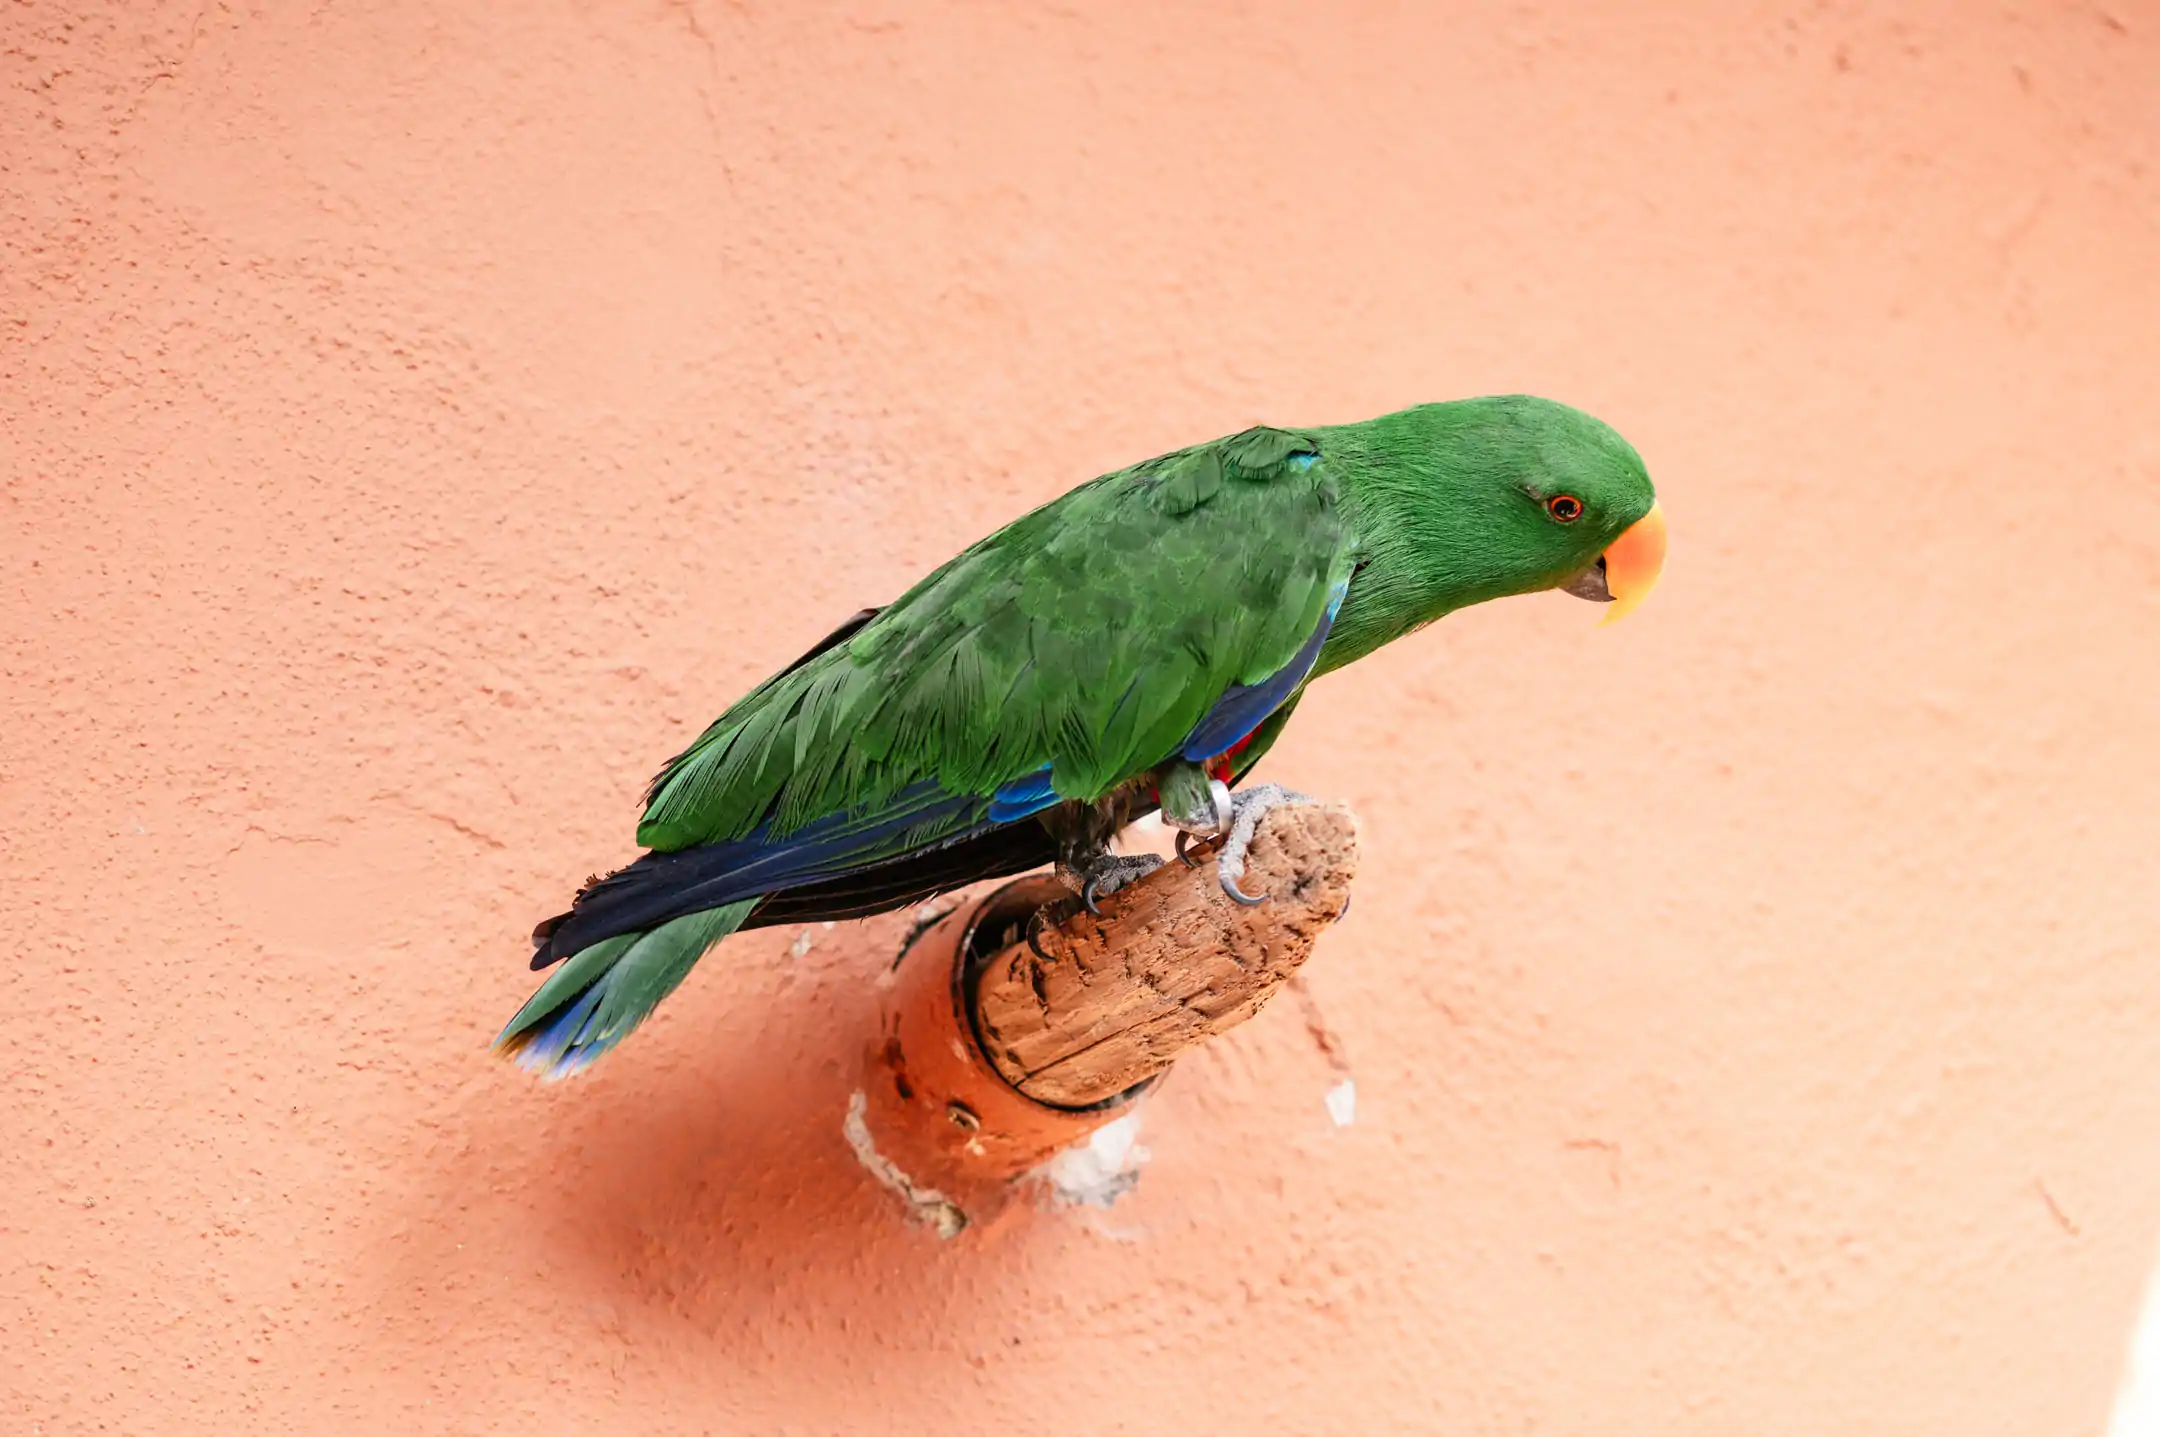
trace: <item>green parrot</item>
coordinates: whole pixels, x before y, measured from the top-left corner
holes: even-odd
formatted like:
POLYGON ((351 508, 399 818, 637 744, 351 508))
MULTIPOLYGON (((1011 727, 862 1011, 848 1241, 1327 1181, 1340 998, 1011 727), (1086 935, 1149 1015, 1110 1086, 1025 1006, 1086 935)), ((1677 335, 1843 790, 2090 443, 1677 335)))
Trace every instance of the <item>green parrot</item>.
POLYGON ((1556 588, 1610 604, 1608 622, 1641 602, 1662 568, 1666 528, 1641 458, 1612 428, 1568 406, 1526 395, 1426 404, 1360 423, 1307 429, 1256 428, 1137 464, 1086 483, 977 542, 882 609, 865 609, 729 708, 654 778, 636 837, 650 852, 578 893, 569 910, 535 929, 534 971, 563 961, 497 1037, 496 1047, 548 1077, 581 1070, 638 1025, 717 941, 741 929, 886 912, 962 885, 1053 864, 1089 905, 1162 861, 1110 851, 1119 829, 1156 809, 1180 835, 1220 836, 1219 881, 1241 903, 1245 853, 1261 813, 1301 797, 1269 784, 1231 792, 1277 738, 1309 683, 1457 609, 1499 597, 1556 588))

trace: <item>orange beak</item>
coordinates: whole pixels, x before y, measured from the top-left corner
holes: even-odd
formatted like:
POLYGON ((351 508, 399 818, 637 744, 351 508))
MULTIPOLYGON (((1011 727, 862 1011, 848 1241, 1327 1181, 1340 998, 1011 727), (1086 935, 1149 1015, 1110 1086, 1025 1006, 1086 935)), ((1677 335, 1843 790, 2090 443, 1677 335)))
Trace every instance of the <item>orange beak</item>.
POLYGON ((1611 624, 1628 615, 1646 599, 1658 581, 1667 550, 1667 526, 1661 508, 1654 502, 1650 510, 1613 541, 1604 554, 1606 588, 1613 598, 1600 624, 1611 624))

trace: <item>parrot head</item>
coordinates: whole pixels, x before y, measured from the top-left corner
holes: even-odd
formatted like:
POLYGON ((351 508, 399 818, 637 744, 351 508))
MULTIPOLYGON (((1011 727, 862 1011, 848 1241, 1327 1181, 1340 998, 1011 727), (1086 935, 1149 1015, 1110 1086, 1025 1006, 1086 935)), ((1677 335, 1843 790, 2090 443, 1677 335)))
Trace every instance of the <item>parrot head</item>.
POLYGON ((1516 431, 1512 458, 1488 458, 1482 485, 1528 502, 1488 505, 1489 521, 1504 523, 1503 553, 1513 551, 1525 590, 1556 588, 1580 597, 1611 604, 1602 623, 1613 623, 1639 607, 1659 579, 1666 551, 1666 522, 1643 463, 1634 449, 1612 429, 1583 413, 1547 400, 1499 400, 1498 424, 1516 431))
POLYGON ((1400 633, 1456 609, 1498 597, 1554 589, 1609 604, 1606 623, 1624 616, 1644 601, 1660 575, 1666 547, 1665 520, 1641 457, 1626 440, 1604 423, 1566 405, 1526 395, 1423 405, 1369 424, 1344 474, 1356 505, 1373 521, 1359 526, 1366 536, 1368 574, 1359 577, 1375 607, 1388 609, 1386 627, 1400 633))

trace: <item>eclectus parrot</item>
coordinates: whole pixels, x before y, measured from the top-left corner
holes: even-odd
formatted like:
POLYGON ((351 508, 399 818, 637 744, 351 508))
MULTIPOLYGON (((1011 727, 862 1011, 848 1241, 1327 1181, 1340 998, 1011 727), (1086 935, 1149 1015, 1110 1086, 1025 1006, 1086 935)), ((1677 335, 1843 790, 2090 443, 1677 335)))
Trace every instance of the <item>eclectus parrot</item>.
POLYGON ((1162 861, 1111 854, 1117 831, 1156 808, 1181 835, 1223 835, 1221 883, 1238 900, 1246 847, 1265 808, 1301 797, 1270 785, 1230 793, 1275 740, 1309 683, 1457 609, 1499 597, 1555 588, 1610 604, 1608 623, 1638 605, 1658 578, 1667 539, 1651 483, 1636 451, 1606 424, 1551 400, 1509 396, 1424 405, 1357 424, 1307 429, 1255 428, 1098 477, 977 542, 882 609, 862 611, 726 711, 653 779, 636 839, 652 851, 579 892, 569 910, 535 929, 534 970, 565 961, 502 1030, 497 1047, 550 1077, 582 1069, 640 1023, 715 942, 744 928, 882 913, 967 884, 1052 864, 1089 904, 1162 861))

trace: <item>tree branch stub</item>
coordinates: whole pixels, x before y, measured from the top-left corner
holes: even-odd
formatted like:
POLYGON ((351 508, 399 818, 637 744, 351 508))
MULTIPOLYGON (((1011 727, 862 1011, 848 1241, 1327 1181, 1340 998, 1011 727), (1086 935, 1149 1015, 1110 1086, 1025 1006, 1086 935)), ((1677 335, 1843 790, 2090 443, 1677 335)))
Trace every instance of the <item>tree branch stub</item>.
POLYGON ((1174 861, 1100 903, 1101 919, 1081 910, 1037 932, 1034 945, 1021 937, 979 964, 964 990, 980 1047, 1001 1076, 1018 1091, 1052 1108, 1085 1108, 1109 1099, 1167 1068, 1182 1052, 1252 1017, 1306 960, 1318 938, 1345 911, 1357 861, 1356 823, 1348 808, 1338 805, 1296 804, 1269 810, 1258 827, 1241 884, 1247 893, 1268 893, 1270 901, 1249 909, 1233 902, 1220 888, 1212 849, 1192 869, 1174 861))

